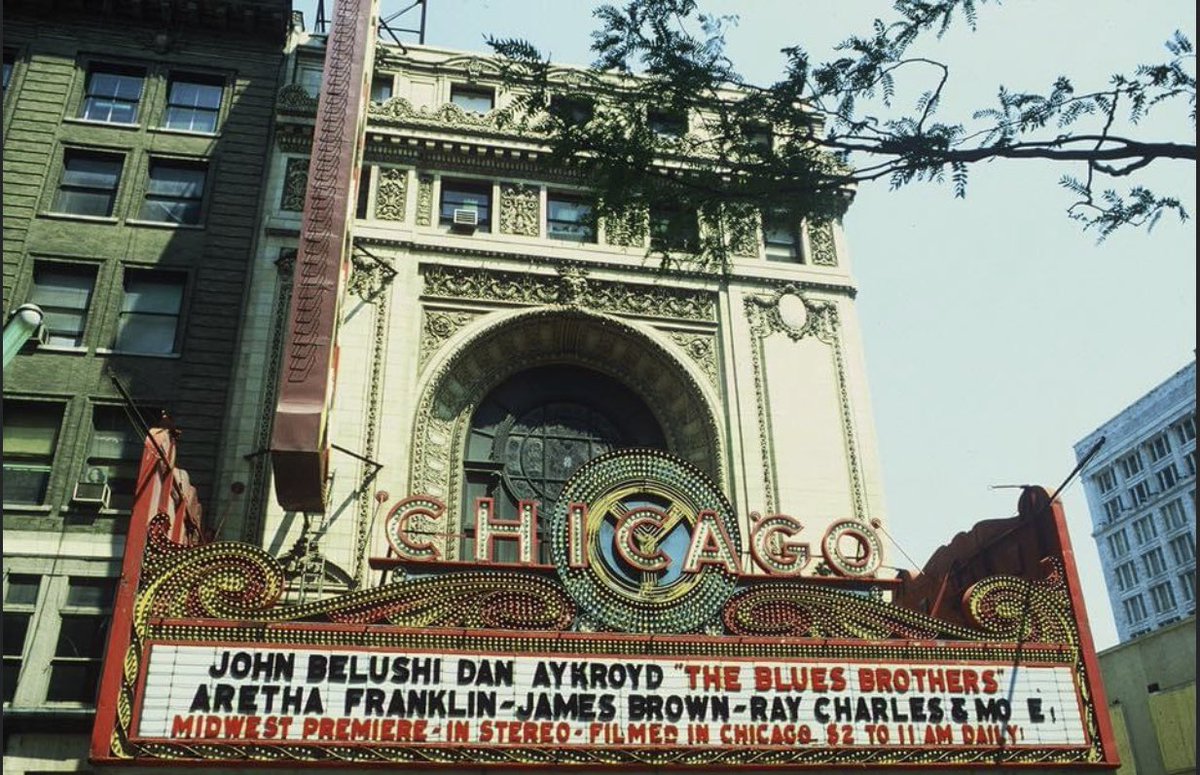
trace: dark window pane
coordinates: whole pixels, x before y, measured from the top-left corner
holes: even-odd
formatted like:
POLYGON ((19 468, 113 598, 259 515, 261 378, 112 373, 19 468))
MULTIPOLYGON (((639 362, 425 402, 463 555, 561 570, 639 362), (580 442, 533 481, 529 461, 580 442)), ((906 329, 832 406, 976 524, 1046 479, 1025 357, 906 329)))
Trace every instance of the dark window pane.
POLYGON ((81 343, 95 278, 95 268, 75 265, 38 262, 34 270, 34 286, 29 300, 43 310, 49 344, 75 346, 81 343))
POLYGON ((3 617, 3 656, 18 657, 22 655, 31 614, 27 613, 16 613, 4 612, 3 617))
POLYGON ((491 110, 494 106, 494 93, 491 89, 451 86, 451 102, 468 112, 485 113, 491 110))
POLYGON ((56 211, 82 215, 111 216, 123 161, 117 157, 104 156, 68 151, 64 158, 64 170, 54 205, 56 211))
POLYGON ((139 214, 140 219, 173 223, 194 224, 200 221, 202 199, 207 168, 200 165, 152 160, 145 201, 139 214))
POLYGON ((585 124, 593 118, 594 107, 591 101, 583 98, 577 98, 561 95, 557 95, 551 98, 549 109, 550 114, 565 124, 572 126, 585 124))
POLYGON ((37 505, 44 502, 62 420, 63 405, 58 403, 8 400, 4 402, 5 418, 3 428, 3 500, 8 503, 37 505))
POLYGON ((592 207, 581 201, 569 198, 552 197, 548 199, 547 214, 547 233, 549 238, 585 242, 594 241, 594 230, 592 224, 592 207))
POLYGON ((98 661, 57 661, 52 662, 50 679, 46 700, 67 702, 94 703, 102 664, 98 661))
POLYGON ((371 86, 371 93, 370 98, 372 102, 380 103, 385 102, 393 96, 393 77, 390 75, 378 75, 373 78, 371 86))
POLYGON ((128 272, 125 281, 125 294, 119 319, 115 348, 123 351, 162 354, 175 352, 179 314, 182 305, 183 279, 142 272, 128 272))
POLYGON ((2 675, 3 687, 3 702, 8 703, 12 702, 15 695, 21 664, 21 660, 4 658, 3 663, 3 671, 2 675))
POLYGON ((87 577, 70 578, 66 605, 96 608, 111 608, 115 591, 116 579, 87 577))
MULTIPOLYGON (((35 575, 17 574, 10 574, 8 588, 5 597, 5 603, 12 605, 35 605, 40 585, 40 577, 35 575)), ((7 649, 4 653, 8 653, 7 649)))
POLYGON ((484 187, 450 181, 443 181, 442 188, 440 212, 440 219, 443 224, 453 223, 454 210, 459 209, 470 210, 476 212, 478 225, 485 228, 490 222, 490 210, 491 194, 490 187, 484 187))
POLYGON ((687 122, 686 117, 680 114, 666 111, 651 111, 648 115, 648 125, 652 132, 661 135, 671 137, 681 137, 687 132, 687 122))
POLYGON ((108 619, 107 615, 70 615, 64 614, 61 618, 61 625, 55 652, 56 657, 91 659, 100 659, 103 655, 108 619))

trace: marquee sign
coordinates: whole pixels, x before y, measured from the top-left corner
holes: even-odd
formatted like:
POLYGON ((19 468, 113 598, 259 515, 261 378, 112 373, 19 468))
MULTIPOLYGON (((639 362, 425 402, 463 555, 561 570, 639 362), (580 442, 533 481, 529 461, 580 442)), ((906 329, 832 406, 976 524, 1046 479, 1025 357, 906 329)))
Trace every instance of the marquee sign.
POLYGON ((1080 765, 1114 766, 1115 758, 1090 641, 1078 607, 1078 585, 1059 506, 1034 493, 1003 535, 1047 555, 1031 576, 991 575, 972 582, 961 603, 936 616, 885 599, 884 587, 905 601, 907 588, 878 577, 878 540, 871 525, 845 519, 813 538, 789 515, 754 516, 744 537, 728 500, 702 473, 664 452, 628 449, 590 460, 565 485, 549 530, 552 567, 534 564, 537 502, 520 502, 516 517, 501 519, 486 497, 475 502, 477 563, 447 562, 429 537, 446 517, 443 503, 419 495, 397 502, 385 522, 393 557, 375 562, 404 571, 391 583, 297 606, 278 603, 286 582, 280 564, 256 547, 228 542, 185 547, 171 541, 169 518, 141 500, 125 569, 102 689, 93 741, 97 762, 320 765, 618 765, 682 767, 1080 765), (489 551, 508 540, 526 564, 488 565, 489 551), (826 575, 801 575, 820 561, 826 575))

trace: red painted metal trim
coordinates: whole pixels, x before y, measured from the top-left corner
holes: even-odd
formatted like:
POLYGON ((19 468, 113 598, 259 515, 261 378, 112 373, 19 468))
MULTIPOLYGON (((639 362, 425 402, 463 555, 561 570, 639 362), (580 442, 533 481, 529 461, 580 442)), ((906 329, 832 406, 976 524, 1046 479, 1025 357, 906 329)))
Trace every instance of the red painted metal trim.
POLYGON ((324 486, 328 464, 328 412, 336 379, 337 356, 336 347, 341 294, 347 272, 351 226, 350 209, 356 199, 354 188, 362 153, 365 119, 367 62, 373 52, 375 0, 336 0, 326 51, 301 228, 285 344, 279 393, 270 447, 277 499, 286 510, 324 512, 324 486))

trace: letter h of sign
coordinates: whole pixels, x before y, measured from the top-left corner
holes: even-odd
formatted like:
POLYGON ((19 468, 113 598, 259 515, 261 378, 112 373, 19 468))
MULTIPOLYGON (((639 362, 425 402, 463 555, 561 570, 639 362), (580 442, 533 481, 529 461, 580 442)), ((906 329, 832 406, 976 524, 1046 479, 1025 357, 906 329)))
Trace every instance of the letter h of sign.
POLYGON ((522 500, 517 503, 517 516, 513 519, 503 519, 495 516, 494 498, 480 496, 475 502, 476 529, 475 538, 475 555, 481 562, 494 562, 494 542, 502 540, 516 541, 518 562, 532 564, 537 556, 537 535, 536 530, 538 505, 536 501, 522 500))

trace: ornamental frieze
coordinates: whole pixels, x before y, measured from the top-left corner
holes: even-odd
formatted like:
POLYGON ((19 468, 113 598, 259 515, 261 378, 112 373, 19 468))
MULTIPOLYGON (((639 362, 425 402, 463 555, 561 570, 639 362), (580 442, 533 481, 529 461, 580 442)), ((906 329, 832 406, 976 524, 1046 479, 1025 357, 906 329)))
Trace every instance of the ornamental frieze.
POLYGON ((708 322, 716 321, 716 295, 710 292, 655 286, 635 285, 625 282, 587 278, 585 290, 580 291, 579 281, 584 278, 565 274, 557 276, 437 266, 428 266, 425 272, 425 295, 435 297, 480 300, 533 305, 570 303, 604 312, 708 322))
POLYGON ((464 326, 483 313, 457 310, 430 310, 426 309, 424 315, 418 360, 419 366, 423 367, 442 344, 464 326))
POLYGON ((307 188, 309 161, 307 157, 300 158, 293 157, 287 159, 285 167, 284 181, 280 205, 281 210, 296 212, 302 212, 307 188))
POLYGON ((433 215, 433 192, 434 178, 432 174, 422 173, 418 175, 417 190, 416 213, 415 220, 417 226, 431 226, 433 215))
POLYGON ((279 90, 276 100, 276 109, 278 113, 289 115, 308 116, 316 116, 318 104, 318 98, 308 93, 303 86, 294 83, 286 85, 279 90))
POLYGON ((811 258, 811 264, 819 266, 838 266, 835 241, 832 222, 827 219, 813 219, 808 222, 807 228, 811 258))

